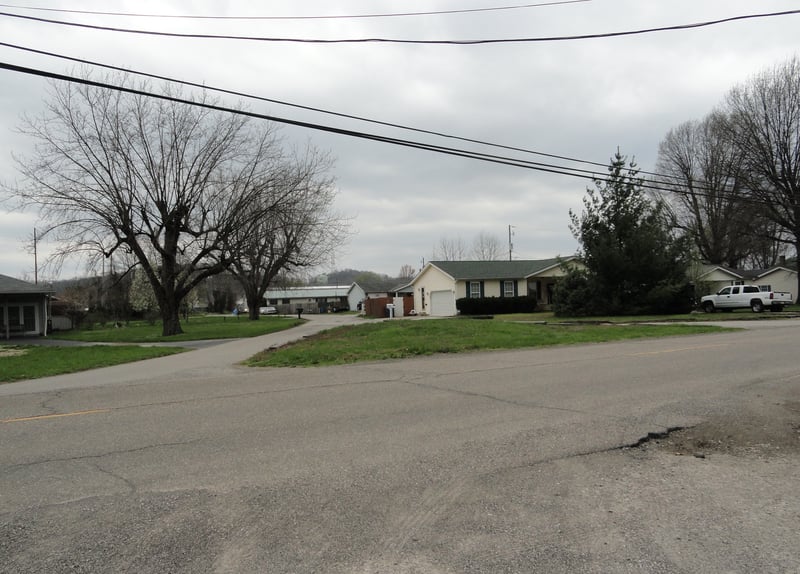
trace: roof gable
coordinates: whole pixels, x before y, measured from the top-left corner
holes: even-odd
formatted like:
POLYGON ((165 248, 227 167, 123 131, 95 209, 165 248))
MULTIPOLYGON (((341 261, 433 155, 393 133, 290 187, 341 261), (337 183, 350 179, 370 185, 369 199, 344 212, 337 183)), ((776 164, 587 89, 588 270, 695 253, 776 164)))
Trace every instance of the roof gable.
POLYGON ((777 272, 782 271, 788 274, 797 274, 797 271, 788 267, 782 266, 777 266, 769 269, 760 271, 756 278, 762 278, 769 275, 777 272))
POLYGON ((705 270, 699 275, 698 279, 702 280, 705 278, 718 272, 728 276, 735 279, 744 279, 743 271, 725 267, 720 265, 715 266, 707 266, 705 270))

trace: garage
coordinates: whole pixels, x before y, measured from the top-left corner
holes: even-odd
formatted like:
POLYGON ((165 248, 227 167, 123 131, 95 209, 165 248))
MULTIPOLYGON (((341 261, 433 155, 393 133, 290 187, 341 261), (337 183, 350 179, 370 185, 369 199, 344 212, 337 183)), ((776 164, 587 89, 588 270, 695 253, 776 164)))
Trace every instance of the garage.
POLYGON ((453 292, 449 290, 444 291, 432 291, 430 295, 430 316, 455 316, 456 314, 455 298, 453 292))

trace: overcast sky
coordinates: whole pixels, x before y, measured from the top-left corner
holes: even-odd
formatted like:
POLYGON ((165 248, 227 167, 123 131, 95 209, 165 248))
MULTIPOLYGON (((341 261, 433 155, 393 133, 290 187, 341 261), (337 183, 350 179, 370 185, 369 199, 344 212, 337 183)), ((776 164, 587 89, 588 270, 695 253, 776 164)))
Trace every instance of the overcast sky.
MULTIPOLYGON (((298 104, 473 139, 606 164, 616 150, 636 158, 642 170, 653 170, 659 143, 671 127, 705 115, 721 102, 728 89, 799 52, 800 14, 738 21, 694 29, 575 41, 461 45, 379 43, 325 44, 157 37, 77 28, 0 16, 0 38, 4 42, 298 104)), ((495 235, 507 250, 508 225, 514 226, 514 259, 532 259, 574 254, 578 246, 568 228, 570 209, 580 211, 587 180, 494 164, 289 127, 281 130, 288 145, 314 144, 333 153, 338 190, 337 209, 353 217, 354 237, 322 271, 353 268, 395 275, 405 263, 418 269, 443 236, 469 244, 480 231, 495 235)), ((552 37, 616 32, 703 22, 736 16, 800 9, 800 2, 785 0, 591 0, 554 5, 452 14, 343 19, 218 20, 145 18, 35 11, 0 6, 0 11, 104 26, 187 33, 310 39, 379 38, 422 40, 461 40, 552 37)), ((519 6, 527 2, 496 0, 244 1, 57 1, 19 2, 18 6, 158 14, 217 16, 316 16, 438 11, 519 6)), ((31 153, 31 142, 13 131, 23 113, 36 114, 47 94, 47 80, 0 69, 0 179, 10 184, 18 177, 11 155, 31 153)), ((257 101, 245 103, 259 113, 544 162, 567 162, 467 144, 257 101)), ((0 274, 32 279, 34 258, 23 246, 36 224, 36 213, 7 211, 0 204, 0 274)), ((1 61, 65 74, 75 71, 71 63, 0 46, 1 61)), ((63 271, 60 279, 82 272, 77 268, 63 271)), ((222 102, 234 106, 238 99, 222 95, 222 102)))

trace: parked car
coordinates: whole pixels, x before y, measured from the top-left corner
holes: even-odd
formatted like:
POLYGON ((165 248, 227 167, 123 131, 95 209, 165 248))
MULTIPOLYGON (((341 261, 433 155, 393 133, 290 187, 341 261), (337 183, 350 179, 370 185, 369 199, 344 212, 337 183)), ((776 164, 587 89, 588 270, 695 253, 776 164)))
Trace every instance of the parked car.
POLYGON ((793 303, 792 293, 784 292, 765 291, 756 285, 736 285, 724 287, 715 294, 701 297, 701 308, 706 312, 711 313, 718 309, 731 310, 738 308, 748 308, 757 313, 762 312, 765 308, 774 311, 782 311, 785 306, 793 303))
POLYGON ((262 315, 277 314, 277 311, 278 312, 276 308, 272 306, 267 306, 263 307, 259 307, 259 314, 262 315))

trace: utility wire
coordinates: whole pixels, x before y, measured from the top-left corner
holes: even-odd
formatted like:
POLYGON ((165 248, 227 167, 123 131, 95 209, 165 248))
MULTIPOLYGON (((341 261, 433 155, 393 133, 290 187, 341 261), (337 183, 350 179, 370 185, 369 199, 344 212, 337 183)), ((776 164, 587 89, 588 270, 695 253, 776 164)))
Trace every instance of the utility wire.
MULTIPOLYGON (((368 118, 361 116, 342 113, 265 97, 247 93, 174 78, 135 70, 84 59, 67 56, 51 52, 25 47, 4 42, 0 42, 2 46, 92 66, 100 67, 129 74, 139 75, 145 77, 215 92, 316 112, 343 118, 356 120, 383 126, 490 147, 593 166, 607 169, 608 164, 599 162, 501 144, 470 138, 368 118)), ((639 170, 641 174, 664 178, 681 180, 679 176, 639 170)), ((563 166, 564 168, 594 174, 597 170, 585 170, 563 166)))
MULTIPOLYGON (((98 81, 70 76, 33 68, 0 62, 0 69, 62 81, 122 92, 140 96, 151 97, 167 101, 228 113, 341 135, 459 157, 498 164, 529 169, 536 171, 574 177, 596 181, 602 180, 602 176, 579 169, 528 161, 510 157, 480 153, 467 150, 384 136, 274 116, 203 102, 199 102, 186 99, 98 81)), ((660 192, 669 191, 679 194, 687 194, 684 189, 674 189, 679 184, 643 179, 640 187, 660 192)), ((699 196, 710 195, 696 192, 692 195, 699 196)), ((767 203, 756 200, 749 200, 753 203, 767 203)))
POLYGON ((114 12, 94 11, 22 6, 10 4, 0 4, 0 7, 14 9, 87 15, 93 15, 174 19, 225 20, 253 21, 258 20, 310 20, 383 18, 440 15, 446 15, 513 10, 590 2, 592 0, 562 0, 530 4, 449 10, 389 13, 349 14, 307 16, 224 16, 202 15, 179 15, 148 13, 114 12))
MULTIPOLYGON (((82 64, 104 68, 128 74, 133 74, 145 77, 201 89, 295 108, 378 125, 469 143, 544 157, 581 164, 589 165, 607 169, 608 164, 599 162, 501 144, 430 130, 348 114, 323 109, 255 95, 247 93, 150 73, 60 54, 17 45, 0 41, 0 45, 23 51, 52 57, 82 64)), ((639 173, 660 178, 683 180, 680 176, 640 170, 639 173)), ((587 173, 595 173, 595 170, 581 170, 587 173)))
POLYGON ((586 170, 582 170, 478 152, 374 134, 264 114, 233 108, 211 103, 194 101, 184 98, 151 92, 135 88, 66 75, 33 68, 0 62, 1 69, 63 81, 128 93, 135 95, 150 97, 227 113, 231 113, 268 121, 331 133, 452 155, 532 169, 542 171, 591 179, 597 178, 586 170))
POLYGON ((694 23, 617 32, 562 36, 495 39, 451 40, 423 40, 376 38, 329 39, 249 36, 164 32, 94 25, 49 19, 4 12, 0 12, 0 16, 88 29, 154 36, 201 39, 245 40, 249 41, 327 44, 354 43, 384 43, 442 45, 473 45, 515 43, 532 43, 583 40, 647 34, 658 32, 685 30, 710 26, 737 21, 759 18, 775 17, 800 14, 800 9, 778 12, 742 15, 708 21, 694 23))
POLYGON ((1 46, 87 65, 99 67, 121 72, 202 89, 295 108, 384 126, 429 135, 512 151, 520 152, 545 157, 606 168, 608 164, 548 153, 475 139, 389 122, 289 102, 213 86, 112 65, 90 60, 68 56, 52 52, 21 46, 0 41, 1 46))

